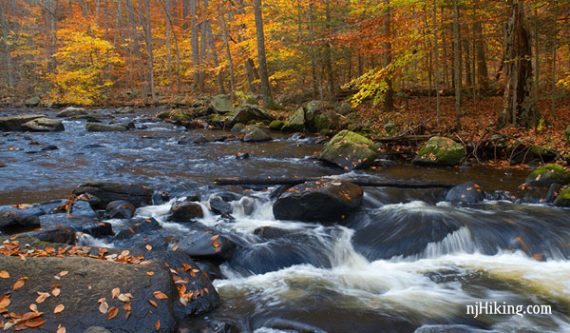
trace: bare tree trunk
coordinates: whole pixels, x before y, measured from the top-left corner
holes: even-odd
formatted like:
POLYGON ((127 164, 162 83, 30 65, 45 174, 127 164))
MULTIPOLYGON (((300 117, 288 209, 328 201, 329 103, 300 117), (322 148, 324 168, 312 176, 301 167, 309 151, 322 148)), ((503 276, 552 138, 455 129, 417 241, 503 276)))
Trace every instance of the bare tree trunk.
POLYGON ((445 17, 444 7, 442 7, 441 14, 442 39, 443 59, 443 67, 444 83, 445 87, 443 88, 447 88, 450 87, 449 81, 449 69, 448 62, 449 56, 448 52, 447 37, 446 39, 447 33, 447 28, 445 24, 444 15, 445 17))
MULTIPOLYGON (((312 80, 313 98, 317 98, 319 95, 319 82, 317 68, 318 64, 317 63, 317 47, 312 47, 310 51, 311 61, 311 72, 312 80)), ((308 28, 311 42, 315 40, 314 21, 314 0, 310 0, 309 5, 309 26, 308 28)))
MULTIPOLYGON (((485 47, 485 42, 482 24, 480 20, 476 20, 473 24, 473 28, 476 40, 476 46, 474 52, 476 53, 477 71, 477 81, 480 88, 483 92, 487 92, 489 90, 489 86, 488 71, 486 54, 485 47)), ((479 0, 474 0, 474 7, 479 5, 479 0)))
POLYGON ((50 36, 50 44, 48 50, 49 61, 48 62, 48 72, 52 74, 56 73, 57 63, 55 57, 53 56, 57 51, 57 18, 58 0, 44 0, 44 9, 48 17, 50 36))
POLYGON ((433 20, 434 42, 434 50, 435 66, 434 64, 435 70, 435 79, 436 101, 436 106, 437 124, 440 124, 441 117, 440 84, 439 61, 439 50, 438 39, 437 16, 437 0, 434 0, 433 5, 433 20))
POLYGON ((170 18, 171 8, 171 0, 165 0, 164 7, 165 15, 166 19, 165 26, 165 46, 167 54, 167 74, 170 78, 172 71, 172 66, 171 43, 171 38, 172 30, 170 18))
MULTIPOLYGON (((384 26, 384 31, 386 40, 384 44, 384 67, 390 66, 392 59, 392 45, 391 41, 392 36, 391 25, 392 10, 390 6, 390 0, 383 0, 386 7, 385 11, 384 26)), ((384 103, 384 111, 389 112, 393 111, 394 107, 394 99, 393 82, 390 76, 386 80, 387 85, 387 89, 385 94, 384 103)))
MULTIPOLYGON (((327 75, 329 88, 328 86, 329 99, 333 99, 336 94, 336 85, 334 72, 333 67, 332 55, 331 44, 328 42, 325 43, 324 58, 324 63, 327 75)), ((330 4, 330 0, 325 0, 326 4, 325 11, 325 15, 327 32, 330 36, 332 33, 331 13, 330 4)))
POLYGON ((538 115, 534 106, 533 91, 532 52, 531 36, 529 32, 527 21, 527 13, 524 1, 516 0, 510 0, 511 14, 507 28, 505 58, 506 73, 505 106, 498 123, 500 128, 509 124, 526 127, 536 126, 538 115))
POLYGON ((8 39, 8 32, 10 28, 8 23, 6 19, 5 10, 2 3, 0 3, 0 28, 2 32, 0 43, 4 52, 4 58, 6 71, 6 81, 8 88, 14 88, 15 84, 14 75, 14 71, 10 45, 6 42, 8 39))
POLYGON ((226 54, 226 56, 228 63, 228 68, 230 76, 230 90, 232 94, 236 88, 236 83, 234 66, 232 56, 228 35, 228 30, 225 15, 226 15, 224 6, 223 2, 219 8, 219 14, 222 33, 222 37, 226 54))
POLYGON ((131 83, 135 81, 136 75, 137 61, 140 57, 139 39, 137 31, 137 22, 133 2, 133 0, 126 0, 127 10, 130 23, 130 27, 131 41, 130 45, 131 47, 130 53, 131 67, 129 70, 131 83))
POLYGON ((192 60, 194 83, 194 87, 195 91, 200 92, 203 86, 200 73, 201 69, 200 57, 199 38, 199 25, 197 13, 197 0, 190 0, 190 13, 192 21, 191 24, 191 44, 192 60))
POLYGON ((257 43, 258 56, 259 68, 259 73, 261 81, 261 93, 266 103, 271 103, 272 101, 269 79, 267 64, 265 42, 264 28, 262 10, 262 0, 254 0, 254 11, 256 27, 257 43))
POLYGON ((156 103, 156 96, 154 78, 154 68, 153 61, 154 63, 152 40, 151 17, 150 4, 150 0, 144 0, 143 2, 144 10, 144 14, 141 10, 141 21, 143 22, 143 26, 145 34, 145 42, 147 50, 147 55, 148 81, 149 91, 151 98, 152 105, 156 103))
POLYGON ((453 0, 453 41, 454 67, 453 65, 454 73, 455 99, 455 110, 456 130, 461 128, 460 118, 461 108, 461 66, 460 43, 459 16, 458 0, 453 0))

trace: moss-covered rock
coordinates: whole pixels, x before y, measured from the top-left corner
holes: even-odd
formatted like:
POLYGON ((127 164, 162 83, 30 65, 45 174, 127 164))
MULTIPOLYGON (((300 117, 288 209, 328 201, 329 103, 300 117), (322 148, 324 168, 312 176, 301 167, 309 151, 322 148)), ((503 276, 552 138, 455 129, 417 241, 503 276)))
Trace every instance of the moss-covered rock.
POLYGON ((559 207, 570 207, 570 186, 567 186, 562 189, 554 202, 555 205, 559 207))
POLYGON ((302 108, 297 109, 294 114, 290 117, 289 118, 283 127, 282 130, 286 132, 294 132, 303 131, 305 128, 305 111, 304 107, 300 107, 302 108))
POLYGON ((41 102, 41 100, 39 96, 34 96, 25 100, 24 104, 28 107, 38 107, 41 102))
POLYGON ((439 166, 450 166, 457 165, 466 157, 466 151, 464 146, 448 138, 435 136, 429 139, 425 144, 421 146, 417 156, 414 160, 414 163, 419 164, 423 164, 439 166))
POLYGON ((272 130, 280 130, 284 127, 285 123, 283 121, 279 120, 274 120, 269 124, 269 128, 272 130))
POLYGON ((211 98, 209 106, 209 109, 211 112, 224 114, 229 113, 235 111, 235 109, 231 100, 229 96, 225 95, 218 95, 211 98))
POLYGON ((23 129, 22 125, 32 120, 45 117, 45 115, 33 114, 25 114, 27 115, 22 115, 10 116, 0 117, 0 131, 22 131, 23 129))
POLYGON ((560 184, 565 185, 570 184, 570 171, 560 165, 556 164, 546 164, 536 169, 532 172, 528 176, 525 181, 526 184, 537 186, 548 186, 552 184, 560 184))
POLYGON ((336 165, 346 170, 350 170, 364 167, 374 161, 376 154, 376 146, 373 141, 359 134, 344 129, 331 139, 324 147, 320 155, 320 159, 336 165))
POLYGON ((232 113, 231 118, 229 122, 231 126, 232 125, 238 123, 242 123, 247 124, 251 122, 266 121, 272 121, 273 117, 259 107, 254 105, 244 105, 239 108, 235 113, 232 113))
POLYGON ((254 126, 249 126, 251 127, 246 128, 246 133, 244 137, 244 142, 258 142, 271 141, 272 137, 264 130, 258 127, 254 126))

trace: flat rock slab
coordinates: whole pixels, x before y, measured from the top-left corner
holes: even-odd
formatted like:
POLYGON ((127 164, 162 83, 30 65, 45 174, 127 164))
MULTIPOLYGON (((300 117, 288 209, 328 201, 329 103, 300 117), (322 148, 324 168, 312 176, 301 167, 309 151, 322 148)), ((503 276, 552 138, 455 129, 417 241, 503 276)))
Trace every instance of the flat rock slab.
POLYGON ((25 331, 40 332, 55 332, 60 324, 66 327, 67 332, 82 332, 93 326, 103 327, 113 332, 171 332, 177 327, 172 308, 173 301, 178 298, 169 273, 165 268, 157 264, 141 265, 123 264, 81 257, 48 258, 27 258, 24 262, 18 257, 0 256, 0 268, 10 274, 9 279, 0 279, 0 296, 9 295, 11 302, 6 308, 10 312, 21 314, 28 313, 31 304, 36 304, 38 312, 43 312, 45 323, 38 328, 25 331), (122 301, 112 298, 113 288, 119 288, 122 293, 131 293, 134 299, 130 302, 132 311, 127 320, 122 301), (104 297, 110 309, 116 306, 119 311, 115 318, 108 320, 108 314, 100 313, 98 301, 104 297), (62 291, 56 298, 52 295, 40 304, 36 300, 39 292, 51 293, 55 285, 62 291), (28 278, 23 287, 13 291, 13 284, 22 277, 28 278), (153 294, 156 290, 168 295, 168 299, 157 299, 153 294), (54 310, 61 303, 64 307, 62 312, 54 314, 54 310), (70 272, 59 279, 54 278, 64 271, 70 272), (160 321, 160 328, 156 331, 157 321, 160 321), (146 274, 151 271, 155 274, 151 277, 146 274), (150 301, 155 302, 156 307, 150 301))

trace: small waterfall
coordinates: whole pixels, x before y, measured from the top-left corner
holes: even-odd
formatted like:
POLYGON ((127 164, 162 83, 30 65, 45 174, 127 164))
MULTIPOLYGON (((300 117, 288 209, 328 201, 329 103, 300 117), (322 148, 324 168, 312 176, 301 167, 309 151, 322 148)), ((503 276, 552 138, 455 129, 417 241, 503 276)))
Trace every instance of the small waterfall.
POLYGON ((473 241, 471 233, 467 227, 463 227, 458 230, 446 236, 442 241, 428 244, 422 254, 417 257, 422 258, 436 258, 447 254, 464 253, 474 253, 476 250, 476 246, 473 241))

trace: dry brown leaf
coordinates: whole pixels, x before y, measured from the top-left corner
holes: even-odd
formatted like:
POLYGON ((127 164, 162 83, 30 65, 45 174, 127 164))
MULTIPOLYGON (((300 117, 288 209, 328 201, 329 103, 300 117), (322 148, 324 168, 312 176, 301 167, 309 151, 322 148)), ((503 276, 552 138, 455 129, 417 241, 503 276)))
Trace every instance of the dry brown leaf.
POLYGON ((34 312, 38 312, 38 309, 36 304, 35 303, 31 303, 33 304, 30 304, 29 309, 34 312))
POLYGON ((0 308, 6 308, 10 305, 11 301, 11 300, 9 295, 4 295, 0 296, 0 308))
POLYGON ((65 306, 62 304, 58 304, 54 309, 53 313, 56 314, 61 313, 63 310, 64 312, 65 306))
POLYGON ((162 292, 160 291, 155 291, 153 294, 156 299, 161 300, 168 299, 168 296, 162 292))
POLYGON ((131 303, 128 303, 123 305, 123 309, 128 312, 132 310, 132 306, 131 303))
POLYGON ((56 333, 66 333, 66 328, 60 324, 59 323, 56 333))
POLYGON ((154 276, 154 272, 150 271, 145 273, 147 274, 146 275, 150 277, 154 276))
POLYGON ((144 247, 149 251, 152 251, 153 248, 152 245, 148 244, 144 247))
POLYGON ((9 272, 2 270, 4 271, 0 271, 0 279, 6 279, 10 278, 10 276, 9 272))
POLYGON ((14 291, 19 289, 23 287, 28 279, 28 277, 21 277, 23 278, 19 278, 14 284, 12 289, 14 290, 14 291))
POLYGON ((106 314, 108 312, 109 308, 109 306, 105 300, 101 301, 99 307, 99 312, 103 313, 101 314, 106 314))
POLYGON ((52 294, 54 297, 58 297, 60 295, 61 291, 61 289, 57 287, 52 289, 52 294))
POLYGON ((114 299, 118 297, 120 293, 121 293, 119 288, 114 288, 112 291, 112 298, 114 299))
POLYGON ((107 320, 111 320, 117 316, 119 312, 119 309, 117 307, 113 307, 109 309, 107 316, 107 320))
POLYGON ((157 307, 157 303, 153 300, 151 299, 147 299, 147 300, 152 306, 156 308, 157 307))
POLYGON ((159 331, 161 325, 160 320, 157 320, 155 324, 155 327, 156 331, 159 331))
POLYGON ((57 276, 62 277, 63 277, 69 274, 69 271, 62 271, 58 273, 57 276))
POLYGON ((28 320, 25 322, 25 326, 31 328, 36 328, 41 326, 45 324, 46 322, 46 320, 42 318, 38 317, 28 320))
POLYGON ((122 302, 129 302, 131 301, 131 297, 130 297, 126 294, 121 294, 119 295, 118 296, 118 300, 122 302))
POLYGON ((43 303, 49 296, 50 298, 50 294, 48 293, 41 292, 37 292, 38 296, 39 295, 36 299, 35 302, 39 304, 43 303))

